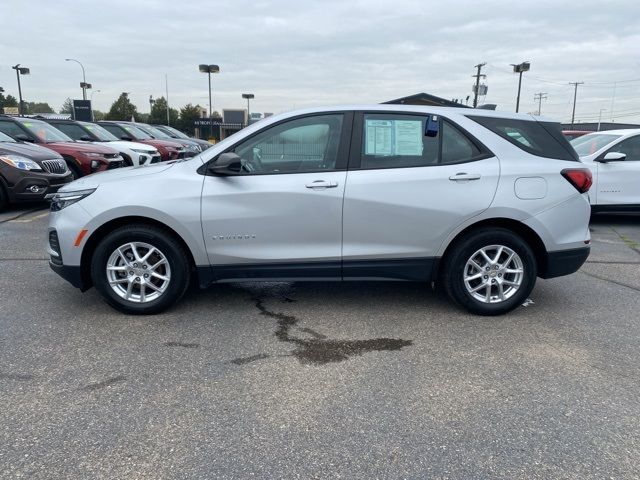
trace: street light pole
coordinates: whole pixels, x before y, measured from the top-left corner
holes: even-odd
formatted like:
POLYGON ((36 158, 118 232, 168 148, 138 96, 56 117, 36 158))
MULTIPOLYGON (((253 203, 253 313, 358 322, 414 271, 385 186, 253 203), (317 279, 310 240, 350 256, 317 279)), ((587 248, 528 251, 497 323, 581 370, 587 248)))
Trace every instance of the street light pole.
POLYGON ((517 114, 519 110, 519 106, 521 90, 522 74, 526 71, 530 71, 530 62, 526 61, 519 64, 512 64, 514 73, 519 73, 518 91, 517 95, 516 110, 517 114))
POLYGON ((20 75, 26 75, 30 74, 30 69, 25 67, 20 67, 20 64, 16 64, 16 65, 12 67, 16 72, 18 86, 19 96, 19 114, 21 117, 24 113, 24 104, 22 96, 21 88, 20 75))
POLYGON ((102 91, 99 89, 97 90, 92 90, 90 97, 92 121, 95 121, 94 108, 93 110, 92 101, 93 96, 95 93, 99 93, 102 91))
POLYGON ((242 94, 242 98, 243 98, 247 100, 247 126, 249 125, 250 119, 250 99, 251 99, 255 98, 254 94, 242 94))
POLYGON ((83 100, 86 100, 86 90, 87 88, 91 88, 86 82, 85 70, 83 64, 79 61, 75 59, 67 58, 69 59, 65 59, 65 61, 72 61, 78 63, 81 67, 83 75, 83 81, 81 85, 82 90, 83 94, 83 100))
POLYGON ((600 109, 599 112, 599 116, 597 128, 597 131, 600 131, 601 125, 602 112, 606 111, 608 109, 600 109))
POLYGON ((570 82, 570 85, 574 85, 575 89, 574 90, 574 95, 573 104, 572 117, 571 122, 572 128, 574 127, 575 113, 577 94, 577 89, 578 85, 580 85, 584 83, 585 82, 570 82))
POLYGON ((210 138, 214 137, 213 136, 213 132, 212 109, 212 99, 211 76, 212 73, 219 73, 219 66, 217 65, 199 64, 199 71, 203 73, 208 73, 209 101, 209 114, 210 134, 210 138))

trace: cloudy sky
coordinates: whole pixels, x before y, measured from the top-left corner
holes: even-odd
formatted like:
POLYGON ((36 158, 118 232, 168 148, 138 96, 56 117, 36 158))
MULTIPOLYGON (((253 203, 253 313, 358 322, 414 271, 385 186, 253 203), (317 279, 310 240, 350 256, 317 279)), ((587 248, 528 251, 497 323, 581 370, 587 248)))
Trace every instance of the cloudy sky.
POLYGON ((208 105, 206 75, 198 73, 198 63, 220 64, 221 73, 213 78, 213 108, 243 108, 242 92, 256 95, 252 111, 278 112, 308 106, 348 103, 376 103, 423 91, 449 99, 470 96, 475 64, 486 62, 488 94, 482 101, 498 104, 498 109, 513 111, 518 81, 509 64, 529 60, 532 70, 524 74, 520 112, 536 112, 535 92, 547 92, 541 112, 562 121, 570 120, 574 88, 567 82, 584 81, 578 90, 576 120, 596 122, 601 109, 604 120, 613 116, 616 122, 640 122, 640 3, 636 1, 471 1, 282 0, 226 1, 203 0, 3 0, 0 45, 0 87, 17 96, 15 73, 10 67, 18 62, 31 68, 32 74, 22 79, 25 100, 46 101, 58 110, 67 97, 80 97, 81 67, 63 59, 76 58, 84 63, 88 81, 94 85, 94 106, 107 111, 113 100, 125 90, 142 113, 149 110, 148 97, 164 95, 167 73, 170 105, 177 107, 189 103, 208 105))

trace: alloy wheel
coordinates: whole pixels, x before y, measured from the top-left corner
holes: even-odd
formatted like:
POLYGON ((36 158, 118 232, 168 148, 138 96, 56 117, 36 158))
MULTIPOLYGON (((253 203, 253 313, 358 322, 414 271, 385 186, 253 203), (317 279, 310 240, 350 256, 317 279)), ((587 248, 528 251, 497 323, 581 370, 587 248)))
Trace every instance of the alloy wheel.
POLYGON ((468 293, 475 299, 482 303, 493 304, 502 302, 514 296, 522 285, 524 277, 524 269, 523 262, 519 255, 512 249, 503 245, 489 245, 478 250, 467 260, 464 270, 464 284, 468 293))

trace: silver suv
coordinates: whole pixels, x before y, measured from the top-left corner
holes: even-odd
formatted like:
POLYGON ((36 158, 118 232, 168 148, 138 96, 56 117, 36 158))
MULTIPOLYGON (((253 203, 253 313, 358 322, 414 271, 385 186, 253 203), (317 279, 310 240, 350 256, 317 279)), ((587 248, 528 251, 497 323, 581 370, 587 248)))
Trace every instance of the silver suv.
POLYGON ((589 188, 592 177, 562 135, 559 124, 528 116, 461 108, 375 105, 302 110, 263 119, 189 160, 120 169, 83 178, 62 188, 52 200, 48 237, 51 268, 83 291, 94 285, 110 305, 126 313, 149 314, 163 311, 183 296, 193 278, 203 288, 217 282, 331 280, 402 280, 441 284, 455 302, 472 312, 487 315, 506 313, 526 300, 538 277, 547 278, 574 273, 589 256, 589 188))

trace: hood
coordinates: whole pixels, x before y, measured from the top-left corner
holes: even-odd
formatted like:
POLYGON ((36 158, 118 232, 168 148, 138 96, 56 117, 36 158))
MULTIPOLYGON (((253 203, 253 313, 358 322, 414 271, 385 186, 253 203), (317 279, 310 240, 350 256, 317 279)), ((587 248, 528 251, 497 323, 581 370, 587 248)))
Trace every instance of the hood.
POLYGON ((59 191, 72 191, 96 188, 101 184, 115 182, 134 177, 145 175, 151 175, 160 173, 173 167, 176 162, 164 162, 155 164, 129 167, 114 169, 96 173, 83 177, 68 184, 62 187, 59 191))
POLYGON ((182 144, 176 141, 163 140, 159 139, 148 139, 141 142, 154 146, 159 146, 167 148, 183 148, 182 144))
POLYGON ((190 138, 191 141, 195 142, 200 145, 203 149, 203 150, 209 148, 213 146, 214 145, 206 140, 193 138, 190 138))
POLYGON ((103 142, 103 145, 108 146, 115 149, 137 150, 141 150, 150 153, 155 152, 156 148, 150 145, 136 142, 128 141, 120 141, 113 141, 103 142))
POLYGON ((62 158, 58 153, 54 151, 35 144, 24 143, 0 142, 0 154, 10 154, 21 155, 29 159, 36 161, 55 159, 61 160, 62 158))
POLYGON ((53 149, 60 148, 69 149, 77 151, 84 153, 88 153, 92 152, 106 154, 118 154, 119 152, 113 148, 107 147, 97 143, 68 142, 67 142, 53 142, 44 144, 42 145, 53 149))

